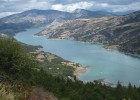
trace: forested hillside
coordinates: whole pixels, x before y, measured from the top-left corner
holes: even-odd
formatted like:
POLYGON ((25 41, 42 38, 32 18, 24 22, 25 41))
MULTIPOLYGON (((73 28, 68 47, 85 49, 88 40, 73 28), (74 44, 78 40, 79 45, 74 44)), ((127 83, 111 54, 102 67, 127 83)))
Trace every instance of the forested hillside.
MULTIPOLYGON (((50 74, 45 71, 34 57, 33 55, 25 51, 15 40, 7 38, 3 38, 1 39, 0 40, 0 87, 0 99, 5 100, 16 100, 14 99, 21 100, 31 100, 32 95, 30 93, 32 90, 32 88, 42 88, 45 90, 43 91, 51 92, 51 94, 49 93, 52 97, 47 99, 48 100, 97 100, 139 100, 140 98, 140 87, 136 87, 129 84, 128 87, 124 86, 123 86, 118 82, 117 86, 115 87, 106 86, 105 84, 102 84, 96 81, 92 82, 85 83, 76 79, 74 76, 73 79, 65 78, 57 76, 54 76, 50 74)), ((40 92, 38 91, 39 94, 45 92, 40 92)))

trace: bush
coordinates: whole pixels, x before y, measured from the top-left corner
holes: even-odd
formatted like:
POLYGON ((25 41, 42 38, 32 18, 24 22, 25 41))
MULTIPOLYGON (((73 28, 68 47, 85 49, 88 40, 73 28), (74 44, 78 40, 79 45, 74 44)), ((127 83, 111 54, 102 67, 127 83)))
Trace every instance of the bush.
POLYGON ((15 77, 17 77, 26 78, 26 79, 31 77, 31 73, 30 73, 32 65, 33 66, 34 66, 34 62, 31 60, 31 56, 25 52, 19 44, 20 43, 17 43, 14 39, 8 38, 3 38, 1 39, 0 40, 0 71, 4 72, 9 75, 11 75, 15 77))

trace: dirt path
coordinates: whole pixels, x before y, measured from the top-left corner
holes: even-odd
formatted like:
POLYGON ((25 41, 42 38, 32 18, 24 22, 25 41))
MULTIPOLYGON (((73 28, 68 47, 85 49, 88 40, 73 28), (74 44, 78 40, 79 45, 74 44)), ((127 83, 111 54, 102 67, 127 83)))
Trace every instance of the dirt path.
POLYGON ((29 95, 29 100, 58 100, 52 93, 44 91, 43 89, 39 88, 33 88, 29 95))

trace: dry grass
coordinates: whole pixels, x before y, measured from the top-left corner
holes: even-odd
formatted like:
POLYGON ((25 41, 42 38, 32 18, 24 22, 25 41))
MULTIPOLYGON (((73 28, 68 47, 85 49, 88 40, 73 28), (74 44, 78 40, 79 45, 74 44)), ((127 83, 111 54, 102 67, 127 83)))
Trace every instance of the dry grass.
POLYGON ((47 53, 47 58, 50 63, 54 58, 55 60, 56 56, 52 54, 47 53))
POLYGON ((12 94, 11 87, 10 85, 9 85, 0 84, 0 100, 15 100, 15 96, 13 92, 12 94))

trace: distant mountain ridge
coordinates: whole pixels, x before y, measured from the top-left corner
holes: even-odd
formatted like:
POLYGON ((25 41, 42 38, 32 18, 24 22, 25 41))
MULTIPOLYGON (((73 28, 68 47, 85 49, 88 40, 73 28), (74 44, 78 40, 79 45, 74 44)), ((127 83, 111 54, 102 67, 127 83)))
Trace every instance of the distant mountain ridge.
MULTIPOLYGON (((27 28, 34 27, 34 26, 36 27, 50 24, 55 21, 61 22, 62 21, 68 20, 72 20, 80 18, 91 18, 104 17, 108 15, 108 11, 103 13, 100 11, 94 12, 82 9, 78 9, 71 13, 69 12, 65 12, 54 10, 42 10, 34 9, 32 10, 24 11, 24 12, 8 16, 0 19, 0 32, 7 34, 12 36, 13 35, 18 32, 23 31, 27 28)), ((111 14, 109 15, 110 17, 111 15, 111 14)), ((114 15, 113 13, 112 15, 114 15)))
POLYGON ((0 22, 7 23, 19 23, 26 22, 35 23, 33 24, 39 23, 43 24, 43 23, 47 24, 52 22, 56 19, 60 18, 66 20, 81 18, 98 18, 107 16, 111 16, 115 15, 108 12, 98 11, 91 11, 83 9, 77 9, 71 13, 69 12, 65 12, 54 10, 42 10, 34 9, 32 10, 24 11, 24 12, 8 16, 0 19, 0 22))
POLYGON ((25 29, 33 27, 38 27, 46 25, 50 25, 50 27, 38 34, 41 35, 46 35, 50 37, 48 38, 56 38, 73 39, 75 40, 88 42, 95 43, 100 43, 105 44, 109 46, 111 45, 115 45, 120 48, 118 48, 118 49, 127 53, 133 53, 140 54, 140 11, 137 11, 126 15, 120 16, 112 16, 115 15, 107 12, 99 11, 90 11, 82 9, 77 9, 71 13, 54 10, 40 10, 35 9, 31 10, 5 17, 0 19, 0 32, 12 36, 18 32, 24 31, 25 29))
POLYGON ((74 14, 75 18, 97 18, 110 16, 116 15, 114 14, 109 12, 101 11, 91 11, 83 9, 77 9, 72 12, 74 14))
POLYGON ((6 23, 22 23, 24 22, 36 24, 48 24, 52 22, 54 20, 58 18, 67 19, 65 20, 71 19, 73 18, 71 14, 67 12, 63 12, 55 10, 40 10, 34 9, 32 10, 31 10, 20 13, 5 17, 0 19, 1 22, 6 23))

